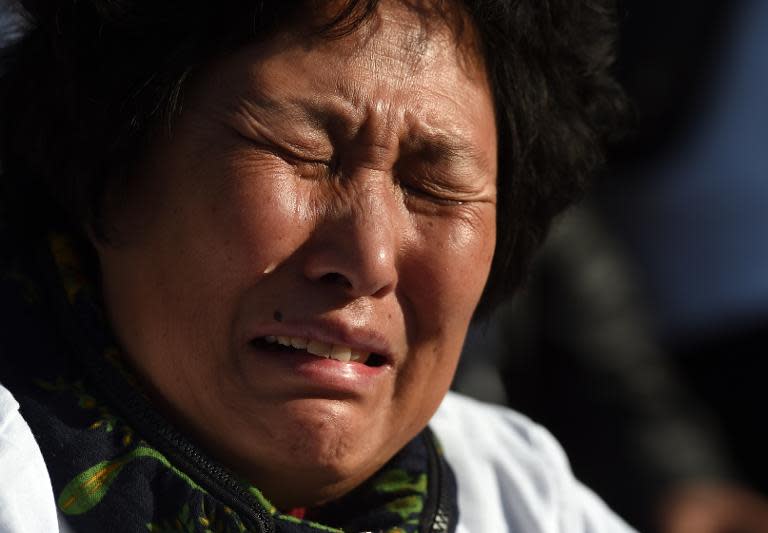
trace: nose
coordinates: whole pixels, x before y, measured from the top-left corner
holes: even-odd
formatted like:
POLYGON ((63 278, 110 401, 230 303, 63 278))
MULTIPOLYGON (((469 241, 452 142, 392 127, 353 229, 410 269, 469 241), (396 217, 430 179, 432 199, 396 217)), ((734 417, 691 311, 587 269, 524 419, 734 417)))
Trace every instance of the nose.
POLYGON ((386 198, 386 194, 379 194, 374 191, 367 191, 364 198, 357 198, 341 209, 326 213, 319 222, 311 239, 311 243, 304 260, 304 274, 311 282, 337 287, 349 298, 370 297, 382 297, 395 290, 398 278, 397 260, 400 230, 396 207, 386 198))

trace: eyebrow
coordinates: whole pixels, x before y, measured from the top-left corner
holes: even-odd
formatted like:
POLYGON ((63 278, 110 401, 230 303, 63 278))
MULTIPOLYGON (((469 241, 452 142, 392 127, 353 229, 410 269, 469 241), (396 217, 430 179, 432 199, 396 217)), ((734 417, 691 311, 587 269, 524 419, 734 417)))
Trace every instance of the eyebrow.
POLYGON ((473 143, 459 135, 452 135, 446 132, 434 131, 422 132, 416 136, 415 153, 424 152, 435 155, 451 163, 463 164, 468 163, 482 171, 490 172, 493 165, 477 146, 473 143))

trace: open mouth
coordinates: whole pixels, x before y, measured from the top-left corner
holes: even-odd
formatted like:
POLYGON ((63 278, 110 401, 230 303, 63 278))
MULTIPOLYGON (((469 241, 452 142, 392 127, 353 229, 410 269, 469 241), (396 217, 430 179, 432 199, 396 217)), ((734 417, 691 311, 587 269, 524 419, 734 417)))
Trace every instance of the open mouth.
POLYGON ((333 359, 340 362, 362 364, 371 367, 378 367, 385 364, 386 358, 382 355, 374 353, 360 351, 344 345, 330 344, 306 338, 296 337, 267 336, 254 339, 249 343, 255 348, 265 351, 308 354, 322 358, 333 359))

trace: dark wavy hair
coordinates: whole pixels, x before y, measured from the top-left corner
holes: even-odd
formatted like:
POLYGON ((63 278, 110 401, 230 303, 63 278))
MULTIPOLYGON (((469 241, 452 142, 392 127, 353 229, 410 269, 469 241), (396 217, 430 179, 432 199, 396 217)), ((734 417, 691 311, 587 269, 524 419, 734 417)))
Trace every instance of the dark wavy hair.
MULTIPOLYGON (((4 49, 0 87, 0 160, 3 166, 2 193, 8 215, 28 230, 66 220, 81 231, 87 228, 105 238, 101 209, 108 179, 126 177, 159 132, 171 130, 182 107, 185 86, 193 75, 216 58, 249 43, 263 41, 320 3, 309 1, 264 0, 205 2, 138 0, 19 0, 15 4, 25 23, 21 38, 4 49)), ((624 104, 623 93, 609 72, 614 59, 616 0, 400 0, 427 13, 439 14, 441 2, 460 6, 476 27, 495 98, 499 136, 498 243, 481 308, 486 309, 520 284, 533 253, 544 238, 552 218, 581 196, 594 169, 603 161, 604 141, 615 129, 624 104)), ((374 10, 379 0, 348 0, 340 3, 338 14, 319 30, 329 38, 354 31, 374 10)))

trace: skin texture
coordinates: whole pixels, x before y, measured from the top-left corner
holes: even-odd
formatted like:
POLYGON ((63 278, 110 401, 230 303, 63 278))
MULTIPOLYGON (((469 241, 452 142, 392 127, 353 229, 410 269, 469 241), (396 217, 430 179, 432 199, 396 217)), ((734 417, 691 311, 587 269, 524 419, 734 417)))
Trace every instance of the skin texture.
POLYGON ((106 206, 118 238, 96 244, 101 264, 106 305, 118 340, 156 402, 212 454, 258 487, 279 507, 316 505, 341 496, 367 479, 425 426, 449 387, 470 320, 486 281, 495 245, 497 137, 492 99, 484 68, 466 30, 460 43, 444 21, 426 22, 398 2, 384 1, 366 27, 340 39, 309 39, 304 28, 278 35, 265 45, 251 46, 211 66, 197 81, 171 137, 156 144, 129 188, 111 191, 106 206), (267 335, 273 327, 320 330, 378 347, 388 355, 385 365, 356 375, 347 363, 332 362, 319 381, 292 366, 272 364, 282 355, 255 353, 249 343, 253 335, 267 335), (329 370, 350 378, 339 386, 326 378, 329 370))

